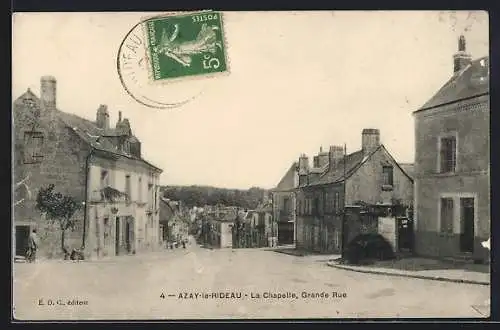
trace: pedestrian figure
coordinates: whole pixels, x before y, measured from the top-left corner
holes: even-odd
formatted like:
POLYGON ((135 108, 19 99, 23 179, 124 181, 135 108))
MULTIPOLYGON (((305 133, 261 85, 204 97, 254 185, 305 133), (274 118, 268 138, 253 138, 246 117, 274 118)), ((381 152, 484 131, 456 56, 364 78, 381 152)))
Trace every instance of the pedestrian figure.
POLYGON ((186 246, 186 243, 184 239, 182 242, 182 245, 185 250, 186 246))
POLYGON ((36 229, 33 229, 29 236, 28 245, 27 261, 30 262, 34 262, 36 258, 36 254, 38 247, 38 238, 36 233, 36 229))

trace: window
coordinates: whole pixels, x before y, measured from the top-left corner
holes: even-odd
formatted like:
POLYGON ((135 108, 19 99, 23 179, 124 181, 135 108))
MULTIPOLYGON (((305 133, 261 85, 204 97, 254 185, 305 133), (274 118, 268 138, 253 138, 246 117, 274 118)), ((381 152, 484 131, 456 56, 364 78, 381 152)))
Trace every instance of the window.
POLYGON ((31 131, 33 132, 25 132, 24 137, 24 164, 30 164, 39 163, 43 160, 42 149, 44 137, 42 132, 37 132, 31 131))
POLYGON ((440 217, 441 215, 440 224, 440 232, 443 233, 453 233, 453 222, 454 206, 454 202, 452 198, 441 198, 441 212, 440 217))
POLYGON ((455 172, 456 168, 456 136, 449 136, 440 138, 440 173, 448 173, 455 172))
POLYGON ((340 196, 339 192, 335 192, 334 209, 337 211, 340 207, 340 196))
POLYGON ((109 175, 107 170, 102 170, 101 172, 100 185, 101 189, 105 188, 105 187, 109 186, 109 175))
POLYGON ((153 207, 154 199, 154 193, 153 184, 148 184, 148 207, 151 208, 153 207))
POLYGON ((142 202, 142 179, 140 176, 138 179, 138 201, 141 202, 142 202))
POLYGON ((158 187, 155 187, 154 190, 154 210, 158 209, 157 208, 157 204, 158 192, 158 187))
POLYGON ((312 211, 313 215, 319 215, 320 211, 320 207, 319 198, 314 198, 313 203, 313 209, 312 211))
POLYGON ((389 186, 393 186, 393 167, 391 166, 383 166, 382 171, 383 169, 383 185, 389 186))
POLYGON ((130 175, 126 175, 125 189, 126 191, 127 197, 129 200, 130 202, 131 198, 131 186, 130 175))
POLYGON ((327 213, 331 212, 331 205, 330 194, 327 192, 325 192, 324 198, 325 209, 325 213, 327 213))
POLYGON ((298 214, 301 215, 302 215, 302 201, 299 200, 298 203, 298 214))

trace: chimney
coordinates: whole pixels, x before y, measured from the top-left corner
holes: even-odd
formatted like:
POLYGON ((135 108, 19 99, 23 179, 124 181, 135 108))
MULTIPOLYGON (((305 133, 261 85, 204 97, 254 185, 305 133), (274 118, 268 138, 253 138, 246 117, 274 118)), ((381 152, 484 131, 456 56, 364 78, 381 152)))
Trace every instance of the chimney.
POLYGON ((96 124, 99 128, 104 129, 109 129, 110 126, 109 121, 109 114, 106 105, 100 105, 97 111, 96 118, 96 124))
POLYGON ((471 63, 472 59, 471 55, 466 52, 466 42, 465 38, 462 34, 458 40, 458 52, 453 56, 454 64, 454 73, 456 73, 460 71, 465 68, 465 67, 471 63))
POLYGON ((320 147, 320 150, 317 156, 314 158, 318 159, 315 161, 317 165, 316 167, 317 167, 321 168, 327 164, 328 164, 329 158, 329 153, 323 151, 322 147, 320 147))
POLYGON ((55 77, 51 76, 42 76, 41 79, 41 98, 42 104, 45 109, 49 111, 56 109, 56 81, 55 77))
POLYGON ((366 155, 370 153, 376 149, 380 144, 380 134, 379 129, 368 128, 364 128, 362 132, 362 144, 363 154, 366 155))
POLYGON ((122 113, 120 110, 118 113, 119 117, 118 118, 118 122, 119 124, 122 120, 122 113))
POLYGON ((299 159, 299 175, 304 175, 308 173, 309 171, 309 158, 304 154, 302 154, 299 159))
POLYGON ((343 146, 333 145, 335 146, 330 146, 329 153, 329 163, 330 169, 335 170, 338 166, 339 162, 343 159, 344 155, 344 148, 343 146))

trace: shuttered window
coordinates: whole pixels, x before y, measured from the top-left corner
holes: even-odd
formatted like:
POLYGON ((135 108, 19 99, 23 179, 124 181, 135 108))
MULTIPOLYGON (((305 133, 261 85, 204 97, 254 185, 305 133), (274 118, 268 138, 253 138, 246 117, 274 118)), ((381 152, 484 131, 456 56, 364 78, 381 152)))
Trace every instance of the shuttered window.
POLYGON ((440 173, 446 173, 455 172, 456 168, 456 138, 453 136, 450 136, 441 138, 440 163, 440 173))
POLYGON ((29 131, 31 132, 25 132, 24 137, 24 163, 29 164, 40 163, 43 158, 42 150, 44 139, 43 133, 39 132, 29 131))
POLYGON ((454 206, 454 202, 452 198, 441 198, 441 212, 440 227, 440 231, 443 233, 449 233, 449 234, 453 233, 453 222, 454 206))

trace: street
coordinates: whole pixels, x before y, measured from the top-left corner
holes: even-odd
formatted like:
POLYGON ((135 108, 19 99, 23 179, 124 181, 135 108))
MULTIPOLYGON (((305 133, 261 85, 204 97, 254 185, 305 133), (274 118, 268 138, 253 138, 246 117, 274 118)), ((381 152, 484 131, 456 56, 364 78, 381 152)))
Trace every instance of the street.
POLYGON ((192 245, 185 249, 177 249, 132 256, 122 256, 107 260, 85 262, 41 261, 35 264, 14 264, 14 302, 16 319, 23 320, 132 319, 152 319, 295 318, 366 318, 389 317, 483 317, 470 306, 489 299, 489 287, 483 286, 364 274, 332 268, 326 265, 329 256, 298 257, 262 249, 231 249, 209 250, 192 245))

